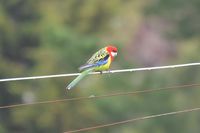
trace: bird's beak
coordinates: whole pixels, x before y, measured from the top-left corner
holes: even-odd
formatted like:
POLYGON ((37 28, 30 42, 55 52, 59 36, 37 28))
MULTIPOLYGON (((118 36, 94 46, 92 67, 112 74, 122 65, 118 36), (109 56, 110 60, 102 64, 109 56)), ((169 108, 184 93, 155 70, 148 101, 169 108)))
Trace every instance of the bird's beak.
POLYGON ((115 57, 117 56, 117 52, 111 52, 111 54, 114 58, 115 57))

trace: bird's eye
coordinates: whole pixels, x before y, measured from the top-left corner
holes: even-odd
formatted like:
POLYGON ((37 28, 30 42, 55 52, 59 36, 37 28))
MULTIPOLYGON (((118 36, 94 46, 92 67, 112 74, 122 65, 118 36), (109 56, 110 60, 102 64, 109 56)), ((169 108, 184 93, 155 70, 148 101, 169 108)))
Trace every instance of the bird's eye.
POLYGON ((117 52, 114 48, 112 51, 113 52, 117 52))
POLYGON ((111 50, 114 52, 115 52, 115 50, 111 50))

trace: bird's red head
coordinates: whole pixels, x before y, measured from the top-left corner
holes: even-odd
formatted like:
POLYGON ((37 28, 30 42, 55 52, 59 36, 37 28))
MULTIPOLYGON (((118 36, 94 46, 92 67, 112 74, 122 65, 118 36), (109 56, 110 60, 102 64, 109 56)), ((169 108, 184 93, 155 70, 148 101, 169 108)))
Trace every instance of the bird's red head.
POLYGON ((117 57, 117 51, 118 51, 116 47, 114 46, 109 45, 109 46, 106 47, 106 49, 110 55, 112 60, 113 60, 116 55, 117 57))

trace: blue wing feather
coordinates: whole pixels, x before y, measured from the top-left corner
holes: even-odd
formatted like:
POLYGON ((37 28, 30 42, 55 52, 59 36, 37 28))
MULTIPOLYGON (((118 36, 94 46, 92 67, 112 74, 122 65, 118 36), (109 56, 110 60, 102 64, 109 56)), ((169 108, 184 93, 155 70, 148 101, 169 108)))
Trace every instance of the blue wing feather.
POLYGON ((79 71, 82 71, 86 69, 91 68, 96 66, 96 64, 88 64, 84 65, 80 67, 79 66, 79 71))
POLYGON ((105 56, 105 57, 94 64, 87 64, 80 67, 79 70, 82 71, 89 68, 100 66, 105 65, 108 61, 109 55, 105 56))

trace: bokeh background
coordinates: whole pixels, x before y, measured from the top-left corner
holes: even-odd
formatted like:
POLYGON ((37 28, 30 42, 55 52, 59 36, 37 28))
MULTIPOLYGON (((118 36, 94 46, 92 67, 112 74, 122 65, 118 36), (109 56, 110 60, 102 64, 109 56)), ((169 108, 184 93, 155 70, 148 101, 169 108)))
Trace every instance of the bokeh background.
MULTIPOLYGON (((78 72, 77 68, 81 65, 85 63, 90 56, 99 49, 109 44, 113 44, 119 48, 118 56, 112 65, 111 69, 121 69, 196 62, 199 62, 200 56, 200 0, 112 0, 108 1, 100 0, 0 0, 0 79, 5 78, 29 76, 70 73, 78 72)), ((70 101, 61 103, 47 104, 14 108, 0 109, 0 133, 59 133, 70 130, 128 119, 146 115, 168 112, 193 107, 197 107, 200 103, 200 90, 189 88, 184 90, 169 91, 138 95, 113 97, 93 100, 70 101)), ((142 72, 95 75, 90 75, 78 84, 74 89, 67 93, 65 89, 66 85, 72 81, 74 77, 67 77, 47 79, 9 82, 0 82, 0 106, 15 104, 86 96, 107 94, 111 94, 117 92, 125 92, 185 84, 196 83, 200 82, 200 67, 189 67, 176 69, 142 72)), ((170 133, 200 133, 200 116, 198 112, 153 119, 90 131, 93 133, 101 133, 105 132, 114 133, 170 133)))

